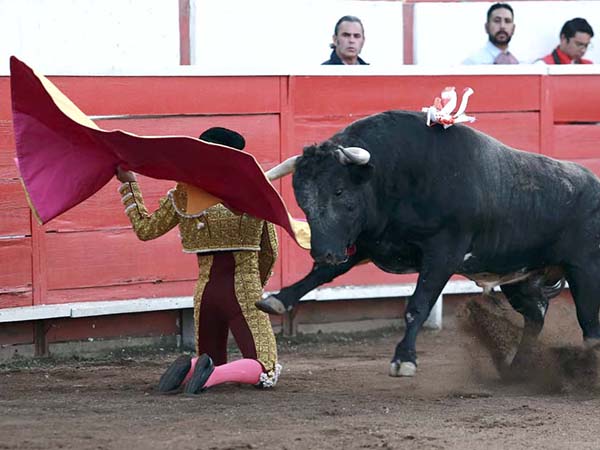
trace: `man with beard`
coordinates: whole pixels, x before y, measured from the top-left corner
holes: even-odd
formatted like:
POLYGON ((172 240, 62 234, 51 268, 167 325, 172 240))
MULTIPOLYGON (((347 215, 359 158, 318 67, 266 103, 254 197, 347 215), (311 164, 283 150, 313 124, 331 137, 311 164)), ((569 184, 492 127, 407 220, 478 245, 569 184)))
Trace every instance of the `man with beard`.
POLYGON ((463 63, 468 65, 483 64, 519 64, 518 59, 507 50, 515 29, 513 9, 508 3, 495 3, 488 9, 487 16, 487 21, 485 24, 485 29, 489 39, 485 46, 480 50, 466 59, 463 63))
POLYGON ((559 34, 560 42, 558 46, 549 54, 537 61, 547 64, 593 64, 592 60, 584 59, 583 57, 591 43, 591 39, 594 35, 593 29, 585 19, 581 18, 575 18, 566 22, 563 26, 559 34))
POLYGON ((323 65, 369 65, 359 56, 365 41, 364 28, 360 18, 353 16, 343 16, 337 22, 334 29, 333 42, 330 46, 333 49, 329 59, 321 64, 323 65))

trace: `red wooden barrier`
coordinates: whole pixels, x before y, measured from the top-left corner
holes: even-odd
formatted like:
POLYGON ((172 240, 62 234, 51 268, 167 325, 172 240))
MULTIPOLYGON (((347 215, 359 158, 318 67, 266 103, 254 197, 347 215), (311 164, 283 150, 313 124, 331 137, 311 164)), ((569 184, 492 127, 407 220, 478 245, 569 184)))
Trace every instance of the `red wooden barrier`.
MULTIPOLYGON (((567 159, 575 159, 600 174, 600 159, 595 150, 600 128, 588 122, 600 121, 600 114, 595 108, 600 78, 593 76, 551 76, 547 75, 411 76, 185 77, 56 77, 52 80, 89 116, 103 116, 96 122, 105 129, 118 128, 144 135, 197 135, 209 126, 225 126, 240 130, 247 138, 247 149, 254 154, 265 169, 301 150, 303 146, 324 139, 356 119, 387 109, 419 109, 430 104, 444 86, 473 87, 475 92, 468 111, 479 119, 474 126, 515 147, 567 159)), ((0 176, 0 308, 52 303, 191 295, 197 271, 195 257, 182 254, 176 231, 158 240, 142 243, 132 233, 116 192, 117 184, 115 180, 86 202, 43 227, 33 224, 14 166, 14 142, 9 104, 9 83, 7 77, 0 77, 0 176)), ((297 280, 309 271, 311 263, 308 253, 300 249, 286 236, 282 236, 281 257, 267 289, 273 290, 297 280)), ((355 269, 334 283, 360 285, 403 282, 414 278, 388 275, 369 265, 355 269)), ((141 178, 141 184, 149 207, 153 208, 173 183, 141 178)), ((290 179, 280 183, 282 195, 295 215, 301 214, 293 198, 290 179)))

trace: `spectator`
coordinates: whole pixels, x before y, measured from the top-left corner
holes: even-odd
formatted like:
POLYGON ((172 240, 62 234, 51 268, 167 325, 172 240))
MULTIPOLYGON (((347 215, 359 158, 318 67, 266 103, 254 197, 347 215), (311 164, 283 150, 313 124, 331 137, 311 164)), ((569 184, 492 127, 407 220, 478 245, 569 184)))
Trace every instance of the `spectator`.
MULTIPOLYGON (((161 200, 159 208, 152 214, 148 214, 134 173, 118 168, 117 178, 123 183, 119 189, 126 212, 138 237, 142 240, 155 239, 178 225, 184 252, 196 253, 200 270, 194 297, 194 317, 196 336, 196 352, 199 357, 181 356, 174 361, 159 380, 158 392, 183 392, 195 394, 209 387, 226 382, 253 384, 262 387, 273 387, 277 381, 281 366, 277 362, 276 342, 268 315, 254 307, 270 275, 277 256, 278 246, 274 226, 263 220, 232 211, 220 203, 196 214, 187 212, 189 186, 179 183, 161 200), (227 363, 227 337, 230 329, 244 358, 227 363)), ((203 140, 231 146, 240 150, 245 146, 244 137, 233 131, 218 127, 207 130, 199 137, 203 140)))
POLYGON ((364 28, 361 21, 358 17, 346 15, 340 18, 336 24, 332 38, 334 42, 329 46, 333 49, 329 59, 321 64, 323 65, 368 65, 359 55, 363 47, 365 41, 364 28))
POLYGON ((535 62, 549 64, 593 64, 592 60, 584 59, 583 57, 591 43, 591 39, 594 35, 593 29, 585 19, 581 18, 574 18, 564 23, 559 35, 560 39, 560 43, 551 53, 535 62))
POLYGON ((487 20, 485 24, 485 30, 488 35, 488 41, 483 48, 463 61, 463 64, 469 65, 484 64, 518 64, 519 62, 515 56, 509 52, 508 47, 515 30, 513 7, 506 3, 495 3, 487 10, 487 20))

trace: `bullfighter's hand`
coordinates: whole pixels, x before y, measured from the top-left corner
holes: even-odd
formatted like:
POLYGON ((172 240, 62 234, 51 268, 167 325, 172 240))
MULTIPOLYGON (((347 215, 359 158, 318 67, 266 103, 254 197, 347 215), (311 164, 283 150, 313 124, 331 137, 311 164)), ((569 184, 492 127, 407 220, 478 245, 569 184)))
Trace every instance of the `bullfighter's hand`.
POLYGON ((117 168, 116 175, 117 179, 123 183, 129 182, 133 182, 137 181, 136 176, 134 172, 130 171, 123 170, 119 165, 117 168))

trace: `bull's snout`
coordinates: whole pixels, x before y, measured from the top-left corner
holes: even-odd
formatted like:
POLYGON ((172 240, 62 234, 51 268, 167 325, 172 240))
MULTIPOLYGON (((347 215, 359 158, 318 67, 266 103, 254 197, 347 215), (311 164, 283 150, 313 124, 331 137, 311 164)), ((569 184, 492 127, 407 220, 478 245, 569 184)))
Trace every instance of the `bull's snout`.
POLYGON ((348 256, 346 252, 342 254, 338 253, 329 250, 322 253, 318 254, 313 253, 312 256, 314 260, 317 264, 336 265, 346 262, 348 260, 348 256))

